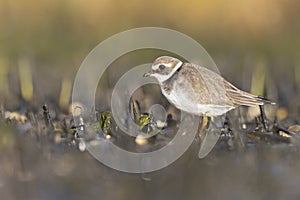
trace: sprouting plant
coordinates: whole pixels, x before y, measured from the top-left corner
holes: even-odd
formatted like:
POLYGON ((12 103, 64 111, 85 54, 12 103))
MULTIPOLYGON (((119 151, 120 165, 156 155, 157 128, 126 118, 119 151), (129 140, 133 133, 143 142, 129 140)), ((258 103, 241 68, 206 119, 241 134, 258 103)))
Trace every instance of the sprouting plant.
POLYGON ((101 115, 99 123, 100 127, 104 132, 105 134, 110 135, 111 133, 111 123, 112 113, 109 111, 105 111, 101 112, 101 115))

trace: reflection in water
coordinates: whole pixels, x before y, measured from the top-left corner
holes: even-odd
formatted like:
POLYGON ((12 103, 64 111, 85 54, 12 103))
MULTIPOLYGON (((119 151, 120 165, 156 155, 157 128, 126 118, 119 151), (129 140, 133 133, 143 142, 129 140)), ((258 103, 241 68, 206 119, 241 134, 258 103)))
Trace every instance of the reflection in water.
POLYGON ((156 199, 197 199, 201 198, 208 199, 231 199, 235 198, 242 199, 281 199, 285 198, 292 199, 296 198, 299 194, 297 183, 300 181, 299 168, 299 155, 296 148, 283 144, 273 145, 259 144, 244 151, 230 150, 219 142, 211 153, 203 159, 198 158, 199 143, 195 142, 181 158, 168 167, 151 173, 141 174, 129 174, 116 171, 105 166, 97 161, 86 152, 82 153, 73 149, 63 148, 59 146, 55 146, 47 140, 43 140, 37 145, 32 145, 28 136, 22 135, 11 130, 1 128, 0 178, 1 199, 61 199, 65 198, 80 199, 84 198, 97 199, 144 199, 148 197, 156 199), (7 141, 4 146, 4 136, 7 141))

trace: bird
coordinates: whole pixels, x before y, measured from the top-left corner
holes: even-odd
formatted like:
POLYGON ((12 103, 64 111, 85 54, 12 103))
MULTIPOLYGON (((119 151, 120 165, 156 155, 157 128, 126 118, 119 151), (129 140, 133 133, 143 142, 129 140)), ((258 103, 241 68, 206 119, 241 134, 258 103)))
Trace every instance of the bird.
POLYGON ((257 96, 239 89, 217 73, 205 67, 194 64, 188 62, 184 62, 174 57, 168 56, 161 56, 156 58, 151 67, 151 70, 143 75, 145 77, 152 77, 156 78, 160 86, 162 93, 170 103, 179 109, 194 115, 210 117, 215 117, 224 115, 227 112, 240 106, 262 106, 265 104, 275 104, 264 97, 257 96))

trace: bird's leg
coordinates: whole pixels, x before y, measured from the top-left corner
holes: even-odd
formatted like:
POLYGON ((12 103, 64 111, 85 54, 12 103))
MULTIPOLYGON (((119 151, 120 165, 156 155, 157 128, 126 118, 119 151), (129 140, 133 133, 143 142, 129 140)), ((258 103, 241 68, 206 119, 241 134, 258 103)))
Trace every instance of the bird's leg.
POLYGON ((207 121, 206 128, 208 129, 211 123, 212 119, 211 117, 207 117, 207 121))
POLYGON ((204 136, 205 137, 207 129, 208 129, 210 122, 210 117, 206 116, 207 115, 202 115, 202 119, 199 131, 199 136, 200 140, 203 140, 204 136))
POLYGON ((219 118, 203 116, 203 118, 201 126, 200 136, 201 142, 199 151, 198 156, 200 159, 203 158, 209 154, 218 141, 221 133, 220 127, 218 121, 219 123, 219 118))
POLYGON ((202 118, 201 127, 200 127, 202 131, 205 127, 206 130, 208 128, 210 124, 211 118, 205 115, 203 115, 202 118))
POLYGON ((259 105, 260 109, 261 118, 264 130, 267 131, 268 131, 268 128, 267 121, 264 109, 264 105, 259 105))

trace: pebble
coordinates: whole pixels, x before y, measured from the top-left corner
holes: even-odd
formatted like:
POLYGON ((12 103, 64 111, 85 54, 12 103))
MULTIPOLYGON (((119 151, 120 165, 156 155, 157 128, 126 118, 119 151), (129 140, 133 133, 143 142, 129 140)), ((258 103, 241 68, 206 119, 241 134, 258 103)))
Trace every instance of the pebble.
POLYGON ((84 152, 86 149, 86 145, 84 141, 82 140, 80 140, 78 144, 78 149, 82 152, 84 152))
POLYGON ((147 138, 146 138, 142 135, 137 135, 136 139, 135 140, 136 144, 140 145, 144 145, 148 144, 147 138))
POLYGON ((291 125, 293 126, 289 126, 288 129, 288 130, 298 134, 300 134, 300 125, 291 125))

